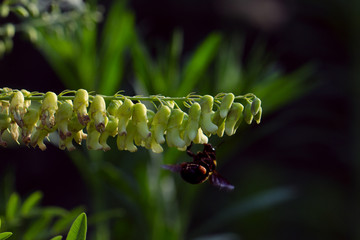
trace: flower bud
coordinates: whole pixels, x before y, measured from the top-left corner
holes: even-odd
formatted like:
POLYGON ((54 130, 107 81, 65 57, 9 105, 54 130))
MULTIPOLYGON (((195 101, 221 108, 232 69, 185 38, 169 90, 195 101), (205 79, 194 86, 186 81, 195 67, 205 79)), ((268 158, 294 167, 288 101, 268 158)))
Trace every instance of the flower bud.
POLYGON ((24 30, 26 34, 26 36, 30 42, 31 42, 35 43, 38 39, 38 34, 37 30, 33 27, 31 26, 27 26, 25 30, 24 30))
POLYGON ((120 100, 112 100, 107 108, 107 111, 110 115, 115 116, 117 115, 117 112, 119 108, 122 104, 122 101, 120 100))
POLYGON ((109 120, 106 126, 105 130, 101 135, 99 141, 100 143, 103 147, 103 151, 107 151, 111 149, 107 142, 106 142, 109 136, 113 136, 112 137, 116 136, 117 132, 118 123, 118 119, 115 116, 109 115, 108 120, 109 120))
POLYGON ((151 137, 148 138, 144 140, 144 144, 145 148, 152 150, 155 153, 159 153, 163 152, 163 149, 160 144, 156 141, 155 136, 153 133, 153 129, 151 127, 155 116, 155 113, 151 110, 148 109, 147 111, 148 127, 149 127, 152 134, 151 137))
POLYGON ((153 111, 149 109, 147 109, 147 114, 146 112, 147 119, 147 123, 149 130, 151 127, 152 123, 155 116, 155 115, 154 111, 153 111))
POLYGON ((186 141, 186 142, 190 141, 190 142, 194 140, 198 133, 199 125, 201 114, 201 107, 199 103, 196 102, 192 104, 189 110, 189 114, 187 123, 184 134, 184 138, 186 141))
POLYGON ((38 17, 40 13, 39 10, 39 9, 36 3, 32 2, 29 2, 27 5, 27 7, 29 11, 33 17, 38 17))
POLYGON ((38 127, 31 136, 30 144, 34 149, 37 145, 42 151, 45 151, 47 147, 46 146, 43 141, 44 141, 44 138, 48 136, 49 132, 49 131, 42 126, 43 127, 38 127))
POLYGON ((261 106, 257 114, 255 116, 254 114, 254 119, 258 125, 259 123, 260 125, 262 113, 262 109, 261 106))
POLYGON ((59 144, 59 149, 63 150, 67 149, 68 151, 72 151, 76 149, 72 142, 73 137, 66 137, 65 139, 61 139, 60 137, 59 144))
POLYGON ((251 103, 247 103, 245 107, 244 114, 244 119, 247 124, 251 124, 253 119, 253 117, 251 109, 251 103))
POLYGON ((157 143, 162 144, 165 142, 164 133, 166 129, 171 112, 171 110, 168 106, 164 105, 162 105, 159 109, 155 115, 151 124, 151 131, 157 143))
POLYGON ((209 95, 206 95, 202 97, 200 105, 201 105, 201 112, 200 125, 203 131, 208 134, 215 133, 217 133, 216 132, 218 128, 211 120, 212 116, 215 113, 212 111, 213 103, 213 97, 209 95))
POLYGON ((2 113, 1 111, 0 116, 0 146, 6 147, 7 146, 7 142, 2 139, 2 135, 4 131, 8 129, 10 126, 11 119, 6 113, 2 113))
POLYGON ((216 133, 219 137, 223 137, 224 132, 225 128, 225 118, 222 118, 220 115, 220 109, 218 109, 213 116, 212 121, 212 122, 218 126, 218 129, 216 133))
POLYGON ((259 98, 255 97, 251 104, 251 111, 253 116, 254 116, 260 111, 261 105, 261 100, 259 98))
POLYGON ((94 121, 95 122, 93 122, 97 131, 101 133, 105 130, 106 125, 107 121, 106 112, 106 106, 105 101, 103 97, 99 95, 96 95, 92 102, 90 106, 89 113, 90 119, 94 121))
POLYGON ((236 130, 235 128, 236 124, 240 119, 242 115, 242 112, 244 108, 242 104, 238 103, 233 103, 225 121, 225 131, 228 136, 235 134, 236 130))
POLYGON ((94 123, 94 120, 92 120, 87 126, 87 135, 86 144, 88 149, 91 150, 100 150, 104 147, 101 145, 100 146, 99 140, 101 133, 98 131, 97 130, 94 123))
POLYGON ((61 102, 55 116, 58 128, 60 138, 63 140, 67 137, 69 137, 72 135, 69 129, 68 128, 68 124, 73 115, 73 108, 71 100, 66 100, 65 102, 61 102))
POLYGON ((134 145, 134 141, 133 143, 137 130, 135 124, 131 121, 130 120, 126 129, 127 133, 125 141, 125 150, 127 150, 131 152, 133 152, 137 151, 137 147, 134 145))
POLYGON ((204 144, 208 143, 208 138, 203 132, 201 128, 199 128, 198 131, 198 133, 196 137, 193 141, 195 144, 204 144))
POLYGON ((3 18, 5 18, 9 15, 10 9, 9 5, 7 4, 2 3, 0 6, 0 16, 3 18))
POLYGON ((126 135, 122 135, 118 134, 117 137, 117 144, 118 150, 125 150, 125 147, 126 135))
POLYGON ((231 107, 235 97, 234 94, 230 93, 227 93, 222 99, 222 101, 220 107, 220 116, 221 118, 225 118, 227 115, 231 107))
POLYGON ((54 127, 56 122, 55 119, 55 114, 58 108, 57 101, 57 96, 55 93, 51 92, 47 92, 44 97, 44 99, 41 107, 40 118, 42 125, 46 126, 49 130, 53 128, 54 127))
POLYGON ((10 104, 9 101, 4 100, 0 100, 0 113, 2 113, 8 115, 9 115, 9 108, 10 104))
MULTIPOLYGON (((28 91, 24 89, 22 89, 21 92, 23 93, 24 97, 27 97, 31 95, 32 94, 28 91)), ((25 100, 24 103, 24 107, 27 108, 31 105, 31 100, 25 100)))
POLYGON ((154 137, 151 137, 146 140, 146 142, 147 142, 145 146, 149 149, 150 149, 155 153, 159 153, 163 152, 163 149, 161 145, 157 142, 156 141, 154 137))
POLYGON ((76 113, 73 113, 73 114, 71 118, 68 123, 68 129, 72 134, 72 135, 76 134, 76 133, 84 128, 84 126, 80 123, 76 113))
POLYGON ((151 136, 151 133, 148 128, 147 121, 147 109, 145 105, 141 103, 136 103, 133 107, 132 120, 135 125, 137 129, 138 134, 142 137, 141 138, 145 139, 151 136))
POLYGON ((14 24, 8 23, 9 24, 5 24, 3 27, 5 31, 5 36, 9 38, 13 38, 15 34, 15 30, 16 32, 14 24))
POLYGON ((183 112, 179 109, 173 109, 170 116, 168 123, 167 129, 166 140, 169 147, 176 147, 181 148, 185 146, 185 142, 180 136, 180 127, 184 117, 184 112, 183 112))
POLYGON ((10 103, 10 112, 12 116, 12 119, 17 123, 19 127, 23 127, 23 117, 25 113, 24 98, 24 96, 22 92, 20 91, 15 91, 10 103))
POLYGON ((118 109, 116 117, 119 119, 118 126, 118 134, 121 135, 126 135, 127 133, 127 126, 132 115, 133 103, 131 100, 127 99, 125 99, 123 104, 118 109))
POLYGON ((22 139, 25 145, 28 145, 30 142, 30 137, 32 133, 34 128, 36 127, 36 123, 39 121, 40 115, 40 109, 41 105, 39 102, 33 101, 29 107, 25 115, 24 116, 23 121, 24 125, 22 129, 22 139))
POLYGON ((78 143, 80 146, 82 141, 82 140, 86 140, 87 138, 87 134, 84 133, 83 130, 79 130, 78 132, 74 133, 72 133, 73 138, 77 144, 78 143))
POLYGON ((13 6, 12 10, 14 13, 20 17, 25 17, 23 18, 29 17, 29 12, 22 6, 19 5, 14 7, 13 6))
POLYGON ((89 96, 87 91, 83 89, 80 89, 76 92, 73 103, 73 108, 77 115, 79 122, 85 127, 90 120, 90 119, 87 113, 87 108, 89 105, 89 96))
POLYGON ((19 125, 14 122, 11 122, 10 125, 10 134, 11 136, 17 144, 20 144, 18 140, 20 135, 20 130, 19 125))
POLYGON ((180 126, 179 131, 180 138, 184 140, 185 144, 185 146, 181 148, 177 148, 181 151, 185 151, 186 150, 186 146, 189 145, 190 145, 191 141, 190 140, 186 135, 185 137, 185 132, 187 124, 189 120, 189 115, 186 115, 188 114, 184 112, 184 117, 182 121, 180 126))

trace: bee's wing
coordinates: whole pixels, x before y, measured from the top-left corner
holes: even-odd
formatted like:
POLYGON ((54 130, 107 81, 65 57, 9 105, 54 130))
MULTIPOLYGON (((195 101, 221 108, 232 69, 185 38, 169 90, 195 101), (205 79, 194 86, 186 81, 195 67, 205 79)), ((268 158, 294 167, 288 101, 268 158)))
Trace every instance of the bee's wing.
POLYGON ((215 170, 211 176, 210 176, 209 180, 211 184, 221 189, 223 189, 229 191, 233 190, 234 188, 234 186, 230 184, 228 180, 227 180, 216 172, 215 170))
POLYGON ((180 172, 182 167, 181 168, 181 164, 176 164, 174 165, 162 165, 162 168, 169 170, 173 172, 178 172, 178 173, 180 172))

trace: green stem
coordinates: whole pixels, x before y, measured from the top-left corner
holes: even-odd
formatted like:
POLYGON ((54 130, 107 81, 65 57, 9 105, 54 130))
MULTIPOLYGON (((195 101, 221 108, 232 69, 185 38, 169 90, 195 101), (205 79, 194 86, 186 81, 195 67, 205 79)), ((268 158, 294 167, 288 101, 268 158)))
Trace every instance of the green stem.
MULTIPOLYGON (((160 101, 158 102, 167 101, 179 101, 183 102, 192 101, 199 101, 203 98, 201 96, 191 97, 192 96, 180 97, 172 97, 158 96, 158 95, 146 97, 144 96, 122 96, 124 95, 118 96, 107 96, 101 95, 104 99, 105 100, 123 100, 128 99, 134 101, 149 101, 153 102, 160 101)), ((255 95, 251 93, 248 93, 248 94, 236 96, 235 99, 238 100, 242 99, 245 100, 251 99, 255 97, 255 95)), ((44 96, 40 96, 36 95, 38 96, 25 96, 24 98, 25 100, 29 100, 40 101, 44 99, 44 96)), ((62 101, 65 100, 74 100, 75 96, 58 96, 58 100, 62 101)), ((12 94, 4 93, 7 95, 0 96, 0 100, 11 100, 12 96, 12 94)), ((214 97, 214 100, 220 100, 224 97, 214 97)), ((90 95, 89 97, 91 98, 95 97, 90 95)))

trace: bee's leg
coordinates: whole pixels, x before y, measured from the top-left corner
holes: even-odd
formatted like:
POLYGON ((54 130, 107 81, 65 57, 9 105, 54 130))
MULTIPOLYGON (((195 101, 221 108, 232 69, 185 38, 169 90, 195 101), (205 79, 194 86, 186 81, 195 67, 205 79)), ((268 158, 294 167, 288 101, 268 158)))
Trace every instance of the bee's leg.
POLYGON ((191 149, 193 143, 191 142, 189 146, 187 147, 186 151, 189 156, 194 157, 197 155, 195 154, 193 152, 192 153, 190 149, 191 149))

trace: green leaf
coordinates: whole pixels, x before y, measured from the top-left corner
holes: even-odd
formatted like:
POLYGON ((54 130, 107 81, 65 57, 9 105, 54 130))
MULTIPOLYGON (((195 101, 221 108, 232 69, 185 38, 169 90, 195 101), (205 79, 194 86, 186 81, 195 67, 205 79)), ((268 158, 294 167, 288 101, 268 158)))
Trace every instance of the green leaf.
POLYGON ((68 229, 73 221, 73 219, 77 217, 82 211, 83 213, 83 208, 79 207, 80 208, 76 208, 67 213, 63 215, 63 217, 56 221, 53 226, 52 229, 53 232, 58 233, 62 232, 68 229))
POLYGON ((63 237, 59 235, 60 236, 56 236, 50 239, 51 240, 62 240, 63 237))
POLYGON ((130 45, 130 41, 134 35, 133 29, 134 29, 134 15, 124 9, 124 4, 120 1, 114 1, 107 18, 102 35, 102 40, 100 65, 99 92, 110 95, 115 93, 121 82, 124 70, 125 61, 124 60, 125 56, 124 54, 130 45))
POLYGON ((24 240, 32 240, 37 238, 41 235, 44 235, 44 233, 47 229, 52 219, 52 216, 46 216, 42 217, 32 223, 25 233, 23 237, 24 240))
POLYGON ((208 36, 204 41, 196 50, 192 57, 189 61, 185 67, 183 75, 183 79, 177 92, 177 95, 180 96, 186 95, 190 93, 206 71, 208 67, 216 55, 218 51, 220 44, 222 38, 220 34, 214 33, 208 36))
POLYGON ((48 216, 66 216, 69 212, 67 210, 60 207, 53 207, 49 206, 51 207, 42 207, 40 210, 40 211, 43 216, 47 215, 48 216))
POLYGON ((32 193, 24 202, 21 208, 21 214, 24 216, 28 216, 30 212, 39 202, 42 199, 43 195, 41 192, 37 191, 37 192, 32 193))
POLYGON ((84 240, 86 239, 87 225, 87 220, 86 215, 85 213, 81 213, 76 219, 72 225, 67 236, 66 240, 84 240))
POLYGON ((10 197, 7 204, 6 211, 6 217, 8 221, 11 221, 15 219, 17 215, 20 204, 20 199, 18 194, 17 193, 13 193, 10 197))
POLYGON ((13 235, 13 233, 11 232, 2 232, 4 233, 0 233, 0 240, 4 240, 9 238, 9 237, 13 235))
MULTIPOLYGON (((131 47, 131 53, 133 60, 132 65, 133 63, 134 73, 137 79, 142 85, 142 87, 146 90, 148 94, 157 94, 151 91, 153 91, 153 81, 154 77, 156 74, 156 72, 159 72, 159 68, 153 61, 150 56, 150 55, 145 47, 140 41, 138 38, 135 38, 131 47)), ((160 88, 164 86, 159 86, 159 88, 160 88)))
POLYGON ((216 79, 215 88, 214 92, 231 92, 236 95, 243 92, 243 83, 244 85, 243 76, 243 69, 242 64, 240 60, 241 52, 244 44, 242 38, 235 38, 228 42, 224 42, 221 47, 215 64, 215 73, 216 79))

